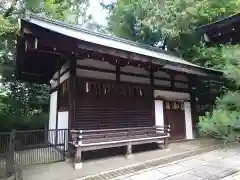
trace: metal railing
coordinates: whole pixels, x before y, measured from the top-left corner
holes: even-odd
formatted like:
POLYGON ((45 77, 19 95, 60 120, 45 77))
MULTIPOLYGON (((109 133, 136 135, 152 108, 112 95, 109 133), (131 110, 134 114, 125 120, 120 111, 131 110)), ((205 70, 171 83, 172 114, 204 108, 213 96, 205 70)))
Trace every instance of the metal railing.
POLYGON ((67 148, 68 142, 68 129, 55 129, 53 130, 39 130, 17 131, 13 130, 12 132, 4 133, 0 133, 0 178, 6 178, 10 176, 21 177, 21 169, 25 167, 34 165, 51 163, 65 160, 65 156, 67 148))

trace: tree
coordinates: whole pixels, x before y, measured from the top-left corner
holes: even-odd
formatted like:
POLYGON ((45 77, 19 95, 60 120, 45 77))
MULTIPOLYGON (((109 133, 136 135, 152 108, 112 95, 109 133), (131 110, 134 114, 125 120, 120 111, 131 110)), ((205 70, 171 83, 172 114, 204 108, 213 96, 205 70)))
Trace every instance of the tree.
POLYGON ((0 2, 0 72, 2 85, 0 88, 0 130, 10 130, 13 128, 25 129, 36 128, 44 128, 47 119, 48 119, 47 115, 49 106, 49 94, 48 96, 49 89, 47 85, 32 84, 20 82, 15 80, 14 72, 15 64, 14 60, 16 52, 15 53, 16 45, 16 39, 18 32, 18 18, 24 15, 25 11, 30 11, 46 17, 57 19, 63 19, 76 24, 80 22, 84 22, 88 19, 85 9, 88 4, 86 0, 78 1, 80 0, 17 0, 7 1, 5 0, 0 2))
POLYGON ((235 84, 235 90, 230 90, 217 100, 216 105, 212 113, 207 113, 206 116, 200 118, 199 126, 200 134, 207 136, 212 136, 219 139, 223 139, 225 143, 240 141, 240 93, 239 89, 240 85, 240 62, 239 58, 240 54, 240 46, 232 46, 230 47, 225 47, 221 49, 222 57, 226 59, 226 64, 225 73, 228 78, 233 80, 235 84))
POLYGON ((109 28, 111 32, 120 37, 121 37, 138 42, 147 44, 152 45, 158 45, 159 40, 163 40, 159 29, 155 26, 150 27, 143 23, 142 22, 147 18, 147 14, 146 9, 144 9, 138 1, 121 0, 116 3, 115 9, 111 6, 111 13, 109 17, 109 28))
POLYGON ((210 23, 217 20, 239 12, 240 4, 240 0, 231 0, 227 1, 223 0, 210 0, 212 1, 204 0, 168 0, 162 1, 154 0, 148 1, 150 0, 118 0, 110 14, 109 19, 109 24, 114 34, 129 39, 136 41, 148 42, 143 38, 144 36, 136 36, 133 28, 136 22, 142 31, 142 35, 146 33, 150 36, 156 32, 160 32, 161 36, 151 40, 154 44, 166 38, 168 46, 168 50, 174 51, 180 56, 188 60, 201 65, 209 67, 220 68, 220 69, 224 67, 224 61, 222 65, 218 60, 221 60, 221 48, 217 47, 209 48, 202 44, 199 37, 194 33, 194 29, 198 26, 210 23), (133 37, 135 38, 129 38, 129 36, 133 37))

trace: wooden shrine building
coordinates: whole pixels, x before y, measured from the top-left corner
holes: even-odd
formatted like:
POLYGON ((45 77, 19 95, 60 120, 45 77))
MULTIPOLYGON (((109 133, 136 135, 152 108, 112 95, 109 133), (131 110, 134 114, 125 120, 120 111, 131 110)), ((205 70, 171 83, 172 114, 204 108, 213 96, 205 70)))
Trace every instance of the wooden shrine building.
POLYGON ((197 90, 203 81, 218 81, 222 75, 222 72, 201 67, 169 54, 157 48, 147 46, 123 39, 89 31, 63 22, 47 19, 35 15, 32 15, 20 20, 20 34, 18 38, 16 65, 16 76, 18 80, 26 81, 36 83, 41 83, 50 84, 51 88, 50 97, 50 106, 49 129, 79 129, 84 132, 93 130, 110 129, 142 128, 149 127, 170 125, 171 129, 170 133, 171 139, 193 139, 195 136, 195 128, 197 119, 196 112, 196 95, 197 90))
POLYGON ((240 12, 229 17, 224 18, 212 23, 201 26, 196 28, 196 32, 203 37, 203 40, 207 43, 211 45, 225 44, 228 43, 235 44, 239 44, 240 42, 240 12))

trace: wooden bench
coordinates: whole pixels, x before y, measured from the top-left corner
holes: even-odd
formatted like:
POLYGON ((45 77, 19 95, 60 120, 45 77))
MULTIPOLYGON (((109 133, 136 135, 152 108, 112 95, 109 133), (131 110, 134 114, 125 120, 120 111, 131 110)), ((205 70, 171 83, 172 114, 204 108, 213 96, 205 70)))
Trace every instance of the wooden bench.
POLYGON ((126 146, 126 157, 130 159, 132 152, 132 145, 137 145, 141 144, 157 142, 164 146, 166 150, 168 146, 168 140, 170 132, 170 126, 155 126, 153 127, 145 127, 131 128, 111 129, 89 130, 71 130, 72 140, 68 143, 72 144, 75 150, 75 155, 74 166, 76 170, 82 168, 81 157, 83 151, 97 150, 99 149, 117 147, 126 146))

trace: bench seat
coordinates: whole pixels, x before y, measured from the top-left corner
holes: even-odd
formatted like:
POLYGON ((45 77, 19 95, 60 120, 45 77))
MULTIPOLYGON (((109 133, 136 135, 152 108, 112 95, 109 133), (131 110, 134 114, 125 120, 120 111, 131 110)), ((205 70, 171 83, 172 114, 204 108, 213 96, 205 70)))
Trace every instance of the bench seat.
POLYGON ((119 129, 115 129, 93 130, 71 130, 72 135, 72 139, 70 142, 75 148, 75 163, 81 163, 81 153, 84 151, 96 150, 106 148, 118 147, 125 146, 127 147, 126 152, 127 155, 131 155, 132 151, 132 145, 136 145, 156 142, 164 144, 164 148, 167 148, 169 135, 170 131, 170 127, 168 126, 161 127, 157 126, 152 127, 130 128, 119 129))

